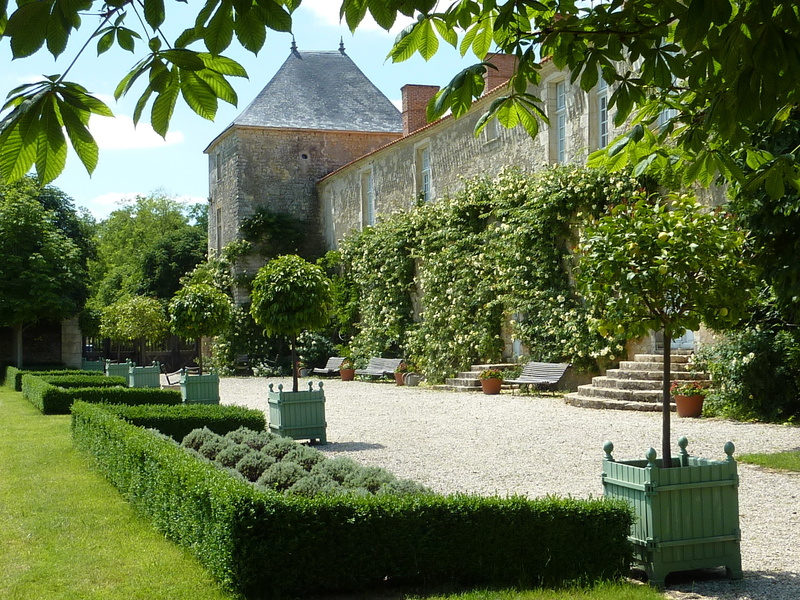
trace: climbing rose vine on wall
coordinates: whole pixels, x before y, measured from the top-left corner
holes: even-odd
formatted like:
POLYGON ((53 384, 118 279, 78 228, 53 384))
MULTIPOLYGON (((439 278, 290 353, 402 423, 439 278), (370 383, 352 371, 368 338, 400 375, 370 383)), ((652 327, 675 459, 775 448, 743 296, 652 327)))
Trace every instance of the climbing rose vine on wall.
POLYGON ((418 363, 430 381, 439 381, 474 362, 497 361, 503 353, 501 330, 507 322, 512 336, 524 344, 532 359, 570 362, 584 370, 621 357, 624 339, 600 337, 588 321, 588 314, 573 287, 571 254, 582 222, 600 215, 607 206, 631 195, 639 185, 632 177, 569 166, 557 166, 531 174, 507 168, 494 178, 478 178, 466 182, 463 192, 421 206, 407 213, 395 214, 345 240, 342 246, 343 263, 359 293, 360 328, 350 347, 355 357, 363 359, 373 356, 404 356, 418 363), (416 324, 412 309, 414 299, 418 301, 416 324))

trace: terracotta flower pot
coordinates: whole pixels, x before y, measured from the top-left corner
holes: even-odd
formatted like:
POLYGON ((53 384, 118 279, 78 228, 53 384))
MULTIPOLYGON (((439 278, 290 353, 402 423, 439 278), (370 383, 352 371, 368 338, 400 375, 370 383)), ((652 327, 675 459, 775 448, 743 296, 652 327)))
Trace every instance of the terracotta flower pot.
POLYGON ((484 394, 489 395, 496 395, 500 393, 503 380, 496 378, 492 378, 488 379, 481 379, 480 381, 482 389, 484 394))
POLYGON ((395 377, 396 385, 401 386, 405 385, 404 384, 404 378, 406 374, 405 372, 395 372, 394 375, 395 377))
POLYGON ((355 374, 355 369, 340 369, 340 376, 342 381, 353 381, 355 374))
POLYGON ((687 396, 681 395, 675 395, 674 398, 677 412, 680 417, 690 417, 694 418, 701 416, 704 400, 704 395, 698 395, 687 396))

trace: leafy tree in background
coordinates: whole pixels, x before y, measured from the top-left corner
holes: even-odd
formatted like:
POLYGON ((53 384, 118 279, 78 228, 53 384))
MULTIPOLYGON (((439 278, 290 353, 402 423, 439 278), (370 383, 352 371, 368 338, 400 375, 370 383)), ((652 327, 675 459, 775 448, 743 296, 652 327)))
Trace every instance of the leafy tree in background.
POLYGON ((169 325, 162 306, 160 302, 153 298, 142 296, 132 296, 107 307, 103 311, 100 330, 102 336, 121 341, 133 341, 138 345, 140 365, 146 363, 145 348, 146 341, 154 342, 163 339, 169 331, 169 325))
POLYGON ((670 432, 670 350, 672 340, 689 330, 697 330, 701 322, 716 330, 729 329, 745 318, 752 288, 751 270, 743 262, 745 235, 735 227, 731 216, 720 212, 707 212, 690 196, 668 199, 633 198, 629 203, 616 206, 609 215, 601 218, 587 228, 582 235, 578 276, 579 289, 596 313, 600 334, 624 333, 630 337, 639 337, 662 329, 664 336, 663 371, 662 465, 671 467, 670 432))
POLYGON ((298 392, 297 355, 296 351, 297 337, 302 331, 325 328, 329 323, 331 306, 330 283, 322 269, 295 255, 286 255, 275 258, 259 269, 253 284, 251 312, 255 321, 260 325, 268 336, 284 336, 290 338, 293 378, 293 391, 298 392))
MULTIPOLYGON (((417 19, 399 34, 389 55, 397 63, 418 53, 427 60, 436 53, 442 40, 464 54, 473 53, 478 62, 456 75, 437 95, 428 110, 431 119, 451 111, 458 118, 484 90, 483 74, 491 67, 491 53, 495 50, 518 57, 517 68, 505 95, 494 102, 479 128, 493 115, 507 127, 522 125, 534 136, 546 117, 541 100, 528 93, 528 85, 541 83, 541 63, 552 60, 586 91, 594 87, 601 76, 613 89, 609 103, 618 125, 634 114, 634 130, 608 148, 607 155, 633 162, 641 173, 677 159, 687 181, 710 181, 718 172, 731 181, 746 177, 734 160, 752 148, 750 134, 764 122, 783 123, 800 97, 800 54, 792 50, 800 45, 800 7, 794 2, 772 0, 610 0, 588 3, 575 0, 540 0, 533 2, 402 0, 342 0, 340 14, 351 30, 356 30, 368 14, 383 28, 390 29, 401 14, 417 19), (675 109, 675 117, 656 133, 647 128, 666 109, 675 109), (657 145, 669 137, 680 154, 668 155, 657 145)), ((90 40, 100 54, 116 45, 141 57, 130 72, 122 75, 115 97, 141 90, 133 117, 137 123, 149 105, 151 126, 164 137, 179 96, 200 116, 213 120, 219 100, 235 104, 238 100, 229 79, 247 75, 239 64, 223 55, 235 41, 253 54, 262 49, 268 30, 291 31, 293 13, 302 0, 265 0, 231 3, 212 0, 197 10, 196 22, 172 40, 163 35, 168 5, 161 0, 111 3, 89 0, 79 3, 27 2, 9 10, 7 0, 0 0, 0 27, 16 60, 46 50, 56 57, 65 52, 75 34, 74 49, 90 40), (80 29, 87 22, 91 31, 80 29)), ((0 124, 0 173, 9 180, 22 177, 34 163, 41 181, 50 181, 63 170, 68 140, 89 172, 97 166, 98 148, 86 125, 91 114, 110 115, 108 107, 77 83, 68 81, 69 67, 64 72, 11 90, 5 106, 8 112, 0 124)), ((753 181, 761 177, 774 198, 785 181, 800 187, 797 153, 781 155, 758 154, 753 181)))
MULTIPOLYGON (((171 329, 174 333, 188 339, 200 340, 204 336, 214 336, 222 332, 230 325, 231 317, 231 304, 227 294, 209 284, 201 284, 183 286, 176 294, 169 305, 171 329)), ((198 360, 201 373, 203 368, 202 355, 202 348, 198 348, 198 360)))
POLYGON ((161 299, 170 298, 180 289, 180 279, 204 260, 207 247, 207 233, 195 225, 168 232, 149 246, 140 251, 141 276, 138 293, 147 295, 151 294, 161 299))
POLYGON ((25 189, 19 190, 6 186, 0 195, 0 312, 0 325, 12 327, 14 334, 15 364, 21 368, 23 364, 22 336, 25 326, 43 319, 56 321, 77 315, 88 294, 86 283, 86 259, 79 245, 67 236, 58 225, 58 217, 54 212, 47 209, 25 189))

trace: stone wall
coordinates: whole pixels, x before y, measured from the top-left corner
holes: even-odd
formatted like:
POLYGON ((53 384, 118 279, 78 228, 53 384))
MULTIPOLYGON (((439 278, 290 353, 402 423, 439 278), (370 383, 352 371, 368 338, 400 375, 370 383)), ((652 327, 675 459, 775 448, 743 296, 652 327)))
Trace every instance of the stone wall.
MULTIPOLYGON (((429 148, 433 198, 455 194, 464 188, 464 180, 480 175, 495 176, 503 167, 512 166, 532 170, 557 162, 555 130, 542 122, 540 134, 534 139, 520 126, 509 130, 493 122, 477 137, 473 133, 476 124, 491 102, 504 93, 502 88, 479 100, 468 114, 458 119, 446 117, 349 164, 321 180, 317 187, 322 209, 326 247, 336 248, 340 240, 350 231, 364 226, 363 193, 365 173, 372 173, 377 216, 407 210, 415 204, 421 190, 420 173, 422 148, 429 148)), ((584 164, 589 152, 597 148, 598 131, 596 103, 597 91, 586 93, 567 83, 566 163, 584 164)), ((567 77, 548 62, 543 69, 543 81, 540 87, 530 92, 542 98, 551 115, 555 110, 555 84, 567 77)), ((609 140, 619 132, 609 131, 609 140)))
MULTIPOLYGON (((304 245, 299 250, 301 255, 308 258, 318 257, 326 251, 323 234, 323 215, 319 208, 316 183, 320 178, 345 164, 386 144, 397 138, 400 134, 254 128, 237 126, 227 130, 208 147, 210 200, 209 221, 209 249, 219 250, 232 241, 240 239, 239 228, 242 222, 253 215, 258 206, 266 206, 276 212, 286 213, 301 221, 306 232, 304 245)), ((240 263, 240 270, 253 275, 263 263, 255 257, 250 257, 240 263)), ((245 301, 244 297, 237 297, 237 302, 245 301)))

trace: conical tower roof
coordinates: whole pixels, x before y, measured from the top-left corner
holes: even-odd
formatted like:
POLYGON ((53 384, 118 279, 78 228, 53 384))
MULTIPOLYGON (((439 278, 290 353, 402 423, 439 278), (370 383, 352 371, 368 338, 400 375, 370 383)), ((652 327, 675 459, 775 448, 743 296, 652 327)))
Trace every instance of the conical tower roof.
POLYGON ((262 127, 371 132, 402 132, 402 114, 381 91, 371 82, 345 53, 343 47, 339 51, 317 52, 299 52, 293 44, 290 55, 272 79, 241 114, 234 120, 233 125, 262 127))

